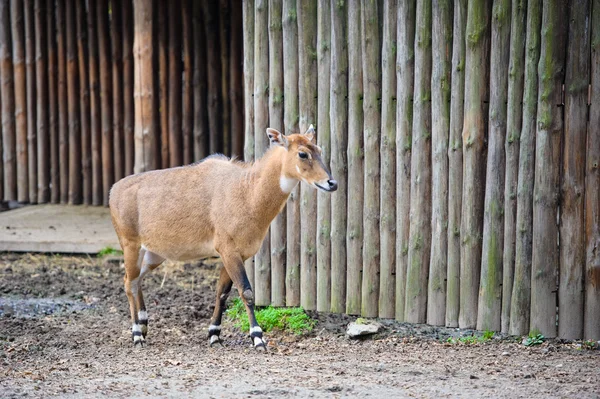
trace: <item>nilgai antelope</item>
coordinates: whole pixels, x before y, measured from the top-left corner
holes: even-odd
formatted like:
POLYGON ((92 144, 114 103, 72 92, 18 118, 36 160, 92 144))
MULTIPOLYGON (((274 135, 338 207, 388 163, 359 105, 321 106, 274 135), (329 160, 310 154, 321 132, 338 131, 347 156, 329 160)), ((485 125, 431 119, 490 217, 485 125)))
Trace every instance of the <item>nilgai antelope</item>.
POLYGON ((285 135, 274 129, 266 129, 271 145, 263 157, 254 163, 239 162, 220 155, 213 155, 195 164, 167 169, 150 171, 123 178, 112 187, 109 201, 112 221, 124 253, 125 269, 124 283, 132 320, 132 337, 134 345, 144 346, 148 323, 148 317, 141 286, 144 275, 158 267, 165 259, 185 261, 220 255, 224 264, 217 285, 215 306, 209 329, 209 345, 220 343, 221 317, 233 283, 245 305, 251 328, 250 337, 255 348, 264 349, 265 344, 254 314, 254 295, 244 268, 244 261, 256 254, 266 235, 270 224, 283 208, 290 193, 300 180, 325 192, 334 192, 338 185, 321 159, 322 150, 315 143, 312 124, 305 134, 285 135))

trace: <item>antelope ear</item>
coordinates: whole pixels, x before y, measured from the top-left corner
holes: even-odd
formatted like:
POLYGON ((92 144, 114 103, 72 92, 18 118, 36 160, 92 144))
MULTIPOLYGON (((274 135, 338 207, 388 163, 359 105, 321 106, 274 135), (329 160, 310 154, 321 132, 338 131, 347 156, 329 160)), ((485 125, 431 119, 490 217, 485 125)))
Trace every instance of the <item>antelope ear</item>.
POLYGON ((268 137, 270 141, 271 145, 278 145, 283 147, 287 149, 288 147, 288 141, 286 136, 282 133, 275 129, 269 128, 267 128, 266 131, 268 137))
POLYGON ((306 137, 310 142, 315 143, 315 139, 316 133, 313 125, 311 124, 307 130, 304 135, 306 136, 306 137))

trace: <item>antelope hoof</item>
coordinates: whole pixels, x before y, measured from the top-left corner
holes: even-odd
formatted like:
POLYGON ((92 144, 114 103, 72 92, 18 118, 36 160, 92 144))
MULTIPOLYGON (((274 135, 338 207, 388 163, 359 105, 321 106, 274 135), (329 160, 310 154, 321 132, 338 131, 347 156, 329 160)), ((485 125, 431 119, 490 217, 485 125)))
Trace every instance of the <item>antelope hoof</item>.
POLYGON ((210 347, 218 346, 223 347, 223 343, 219 336, 217 335, 214 335, 210 336, 210 347))
POLYGON ((140 320, 140 324, 142 336, 144 338, 146 338, 148 330, 148 321, 146 320, 140 320))
POLYGON ((134 347, 139 347, 143 348, 145 345, 146 344, 145 339, 142 335, 134 335, 133 338, 134 347))
POLYGON ((253 341, 254 347, 256 350, 264 352, 265 350, 266 352, 266 345, 262 338, 258 337, 253 337, 253 341))

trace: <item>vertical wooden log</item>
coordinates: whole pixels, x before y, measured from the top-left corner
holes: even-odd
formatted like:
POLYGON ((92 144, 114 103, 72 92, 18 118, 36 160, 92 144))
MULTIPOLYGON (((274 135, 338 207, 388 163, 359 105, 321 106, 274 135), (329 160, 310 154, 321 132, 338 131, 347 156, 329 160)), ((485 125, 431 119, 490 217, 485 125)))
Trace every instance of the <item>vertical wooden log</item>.
POLYGON ((243 53, 242 30, 243 23, 242 18, 242 10, 236 1, 230 11, 230 23, 231 29, 230 33, 229 50, 230 55, 228 69, 229 67, 229 92, 231 115, 231 156, 243 158, 244 148, 244 122, 243 115, 244 111, 243 100, 243 76, 242 71, 243 61, 242 57, 243 53))
MULTIPOLYGON (((282 20, 282 0, 269 0, 269 92, 269 127, 283 131, 283 92, 284 88, 283 65, 282 61, 283 55, 282 20)), ((275 306, 285 306, 285 276, 286 240, 286 212, 281 212, 271 224, 271 259, 271 304, 275 306)))
POLYGON ((414 63, 414 51, 416 16, 416 1, 399 1, 397 16, 398 25, 397 36, 397 53, 396 66, 397 80, 396 135, 396 279, 395 302, 395 314, 396 320, 405 321, 406 274, 408 261, 409 235, 410 188, 413 109, 414 63))
MULTIPOLYGON (((207 99, 206 94, 207 88, 206 65, 206 44, 204 30, 202 24, 201 3, 197 1, 193 1, 193 45, 194 49, 193 54, 193 108, 194 128, 193 132, 194 154, 194 161, 199 161, 208 155, 208 128, 207 99)), ((240 110, 240 117, 244 114, 244 110, 240 110)), ((246 45, 243 50, 246 51, 246 45)))
POLYGON ((230 62, 229 57, 229 51, 230 29, 229 23, 230 9, 230 0, 219 0, 218 15, 218 22, 219 28, 218 32, 219 48, 219 58, 220 56, 219 66, 221 69, 220 93, 222 101, 221 116, 221 125, 222 129, 220 133, 222 140, 222 152, 230 156, 231 140, 230 107, 229 90, 229 81, 228 66, 230 62))
POLYGON ((35 59, 36 57, 35 69, 37 93, 36 97, 37 103, 36 107, 37 111, 36 134, 37 132, 37 158, 38 156, 37 169, 38 178, 37 187, 37 197, 38 203, 43 204, 50 201, 50 165, 48 131, 48 65, 46 62, 47 46, 46 39, 46 13, 51 11, 46 9, 46 2, 41 0, 35 0, 34 10, 35 26, 35 59))
POLYGON ((432 65, 432 78, 431 82, 432 116, 431 134, 432 148, 432 173, 431 256, 428 286, 427 313, 427 323, 433 325, 445 325, 445 316, 447 271, 448 181, 448 145, 449 139, 451 95, 450 90, 451 80, 452 36, 452 2, 434 0, 432 7, 432 56, 435 61, 432 65))
POLYGON ((152 38, 153 4, 152 0, 134 0, 134 45, 133 49, 134 63, 134 93, 135 127, 135 174, 156 168, 158 164, 157 153, 156 121, 154 104, 153 65, 153 43, 152 38))
MULTIPOLYGON (((269 109, 268 105, 269 83, 269 39, 268 35, 269 17, 268 0, 257 0, 255 6, 254 66, 254 102, 255 118, 254 122, 255 144, 255 159, 261 158, 267 150, 269 145, 266 130, 269 126, 269 109)), ((271 284, 270 261, 270 240, 266 237, 255 258, 254 292, 256 304, 265 306, 270 303, 271 284)))
POLYGON ((492 15, 491 53, 490 80, 490 99, 487 165, 485 183, 483 234, 480 284, 478 305, 477 328, 481 330, 499 331, 501 327, 501 310, 504 225, 504 177, 505 160, 504 143, 506 134, 507 96, 509 52, 510 48, 510 25, 511 5, 510 0, 494 0, 492 15))
POLYGON ((14 85, 13 64, 11 46, 10 0, 2 0, 0 3, 0 79, 2 98, 1 106, 2 118, 3 165, 4 174, 3 179, 3 200, 8 201, 17 201, 17 164, 15 156, 16 152, 15 120, 14 85))
POLYGON ((474 328, 476 324, 480 271, 482 233, 485 177, 485 142, 487 109, 484 102, 488 99, 488 68, 490 35, 489 24, 491 13, 492 0, 469 0, 468 5, 466 35, 467 44, 466 51, 465 96, 463 130, 462 134, 464 163, 463 170, 463 194, 461 224, 461 236, 460 303, 459 324, 460 328, 474 328))
POLYGON ((563 19, 568 12, 566 2, 553 0, 544 2, 542 22, 541 51, 538 70, 539 78, 535 166, 534 200, 533 211, 533 249, 531 295, 531 308, 530 331, 537 330, 549 338, 556 336, 556 311, 557 301, 556 288, 557 267, 559 263, 557 214, 559 205, 561 141, 563 126, 562 113, 557 104, 562 104, 562 87, 564 80, 565 52, 568 26, 563 19))
POLYGON ((27 113, 27 144, 28 178, 29 202, 34 204, 37 203, 37 141, 36 124, 37 120, 36 115, 36 93, 35 48, 34 5, 33 0, 28 0, 24 2, 24 12, 26 67, 27 113))
POLYGON ((584 328, 584 339, 600 340, 600 166, 600 35, 600 0, 592 0, 591 29, 592 29, 591 50, 591 93, 590 114, 588 130, 587 151, 585 213, 586 248, 585 289, 584 328))
POLYGON ((463 154, 462 133, 464 110, 464 96, 466 40, 465 41, 467 12, 467 0, 457 0, 454 5, 453 51, 452 60, 452 90, 450 114, 450 126, 448 156, 449 175, 448 180, 448 254, 447 277, 446 318, 446 327, 458 327, 459 310, 461 247, 460 235, 462 200, 463 154))
POLYGON ((509 333, 513 335, 524 335, 529 332, 531 285, 532 239, 533 217, 534 164, 538 83, 538 63, 540 55, 540 33, 542 14, 542 2, 538 0, 528 0, 527 8, 525 68, 522 127, 520 136, 518 181, 517 186, 517 205, 515 257, 515 269, 511 300, 510 322, 509 333))
POLYGON ((585 158, 587 139, 586 135, 588 111, 587 106, 590 71, 590 0, 578 0, 570 3, 569 16, 569 26, 565 82, 564 87, 565 104, 564 119, 564 144, 562 148, 562 165, 560 238, 559 315, 558 336, 567 339, 583 339, 583 301, 584 297, 583 282, 586 255, 585 236, 584 202, 586 162, 585 158))
POLYGON ((169 88, 168 107, 169 133, 168 137, 169 141, 169 166, 173 167, 182 165, 182 109, 181 111, 182 97, 181 56, 181 25, 180 16, 181 0, 176 0, 167 6, 168 18, 169 39, 168 52, 168 78, 169 88))
POLYGON ((112 123, 113 119, 111 103, 112 97, 111 88, 112 84, 110 62, 110 39, 108 25, 108 0, 98 0, 96 4, 98 24, 97 28, 98 32, 99 73, 101 100, 101 118, 102 140, 102 163, 103 201, 103 205, 108 206, 109 191, 114 181, 114 166, 112 154, 113 128, 112 123))
MULTIPOLYGON (((207 73, 208 87, 208 108, 209 130, 209 145, 210 153, 222 151, 222 124, 221 73, 220 60, 219 31, 217 2, 210 0, 204 0, 202 8, 206 41, 207 45, 206 60, 208 67, 207 73)), ((264 131, 263 135, 266 139, 266 134, 264 131)))
MULTIPOLYGON (((317 63, 318 77, 317 116, 317 143, 323 150, 322 161, 329 168, 330 160, 331 137, 329 108, 330 104, 331 25, 331 9, 329 0, 318 0, 317 25, 317 63)), ((317 195, 317 240, 316 251, 317 273, 317 311, 330 311, 331 301, 331 194, 319 191, 317 195)))
POLYGON ((47 15, 47 34, 48 56, 48 69, 49 125, 50 159, 50 167, 51 203, 55 204, 60 201, 59 145, 58 134, 58 77, 57 58, 56 25, 55 2, 49 2, 50 6, 47 15))
POLYGON ((380 244, 381 248, 380 269, 380 286, 378 302, 378 316, 384 318, 395 318, 395 301, 394 297, 395 283, 395 259, 396 255, 395 244, 396 218, 395 214, 396 202, 396 181, 395 177, 396 145, 396 39, 397 29, 396 0, 384 0, 383 9, 382 54, 382 93, 381 140, 380 144, 381 164, 380 203, 381 208, 380 221, 380 244))
POLYGON ((522 125, 522 108, 521 104, 523 96, 525 33, 527 9, 527 4, 519 0, 512 0, 511 17, 510 50, 510 60, 508 72, 508 89, 506 135, 504 144, 506 156, 504 196, 504 233, 502 299, 501 331, 507 333, 509 329, 512 292, 514 277, 516 234, 517 190, 519 158, 519 138, 522 125))
POLYGON ((28 181, 27 135, 27 102, 26 79, 25 56, 25 46, 23 12, 23 1, 12 0, 10 8, 12 27, 12 49, 14 72, 14 91, 16 138, 17 170, 17 180, 18 202, 28 202, 29 198, 28 181))
POLYGON ((122 48, 123 92, 123 121, 124 149, 125 154, 124 163, 124 172, 125 176, 132 174, 134 169, 134 114, 133 91, 133 54, 132 50, 133 46, 133 28, 132 1, 125 1, 122 6, 123 10, 122 15, 122 25, 123 29, 122 34, 122 48))
POLYGON ((156 6, 158 8, 157 17, 157 44, 159 76, 158 80, 159 90, 159 107, 160 113, 159 117, 160 131, 160 151, 161 157, 160 164, 162 169, 170 167, 169 156, 169 96, 168 87, 169 76, 168 47, 169 43, 167 10, 167 6, 165 2, 159 2, 156 6))
MULTIPOLYGON (((317 102, 315 98, 317 91, 317 60, 315 56, 317 52, 317 0, 297 0, 298 23, 299 95, 299 126, 302 133, 306 132, 309 125, 317 123, 317 102)), ((305 309, 312 310, 316 309, 316 290, 317 286, 316 275, 316 224, 317 202, 315 189, 305 184, 301 184, 301 304, 305 309)))
POLYGON ((183 0, 181 10, 183 37, 182 43, 183 61, 182 116, 182 122, 181 129, 183 145, 183 164, 191 164, 193 160, 192 130, 193 128, 193 103, 192 80, 192 7, 190 0, 183 0))
POLYGON ((124 95, 123 88, 123 67, 122 56, 123 52, 122 47, 123 42, 122 7, 120 3, 113 2, 111 8, 111 22, 110 26, 112 58, 112 84, 113 127, 113 151, 114 173, 114 181, 118 181, 125 176, 124 167, 124 161, 123 116, 123 99, 124 95))
POLYGON ((352 193, 353 200, 348 201, 347 237, 347 262, 346 314, 361 314, 361 295, 363 259, 362 255, 363 235, 363 205, 364 201, 363 166, 364 161, 363 142, 363 78, 361 40, 361 8, 358 0, 348 2, 348 5, 348 86, 348 194, 352 193))
MULTIPOLYGON (((283 27, 283 56, 284 78, 284 130, 286 135, 298 133, 298 117, 299 113, 298 98, 298 34, 296 0, 284 0, 282 13, 283 27)), ((286 306, 300 306, 300 200, 300 184, 298 184, 290 195, 286 208, 286 291, 286 306)))
MULTIPOLYGON (((243 40, 244 44, 243 49, 244 53, 243 57, 244 85, 244 159, 248 163, 254 160, 254 101, 253 97, 254 83, 254 9, 255 4, 254 0, 244 0, 242 5, 243 9, 243 40)), ((252 287, 254 287, 254 256, 245 261, 245 267, 248 278, 252 287)), ((208 47, 206 53, 208 59, 208 47)), ((208 101, 210 104, 210 97, 208 101)))
POLYGON ((82 184, 82 200, 85 205, 92 205, 92 164, 91 159, 92 155, 91 148, 90 121, 90 96, 88 70, 87 51, 87 39, 86 28, 87 22, 85 6, 80 2, 76 1, 75 3, 78 64, 80 115, 81 147, 81 157, 80 161, 82 184))
POLYGON ((69 197, 68 199, 70 204, 80 204, 82 201, 81 168, 81 142, 80 109, 79 74, 77 51, 75 12, 75 3, 71 0, 66 3, 66 43, 67 65, 67 90, 69 145, 69 197))
POLYGON ((102 138, 100 108, 101 108, 100 97, 98 49, 97 10, 94 6, 88 8, 88 33, 89 41, 88 45, 89 57, 89 73, 90 95, 90 130, 92 157, 92 205, 102 205, 103 200, 102 167, 102 138))
POLYGON ((431 246, 431 90, 431 68, 432 64, 431 43, 431 29, 432 15, 431 0, 417 3, 416 20, 414 94, 414 116, 412 128, 413 151, 411 159, 410 231, 409 236, 408 261, 406 281, 405 321, 415 323, 424 323, 426 319, 427 283, 431 246))
POLYGON ((65 4, 65 0, 57 0, 56 7, 57 56, 58 86, 58 129, 59 151, 60 189, 60 201, 63 205, 68 202, 69 179, 68 127, 68 88, 66 64, 65 4))
POLYGON ((346 23, 347 7, 346 3, 331 0, 331 57, 330 100, 331 156, 331 171, 334 177, 338 182, 338 190, 331 198, 331 247, 335 249, 331 253, 331 312, 338 313, 344 313, 346 308, 346 267, 347 259, 346 240, 348 188, 347 183, 348 163, 347 159, 348 135, 348 66, 347 27, 346 23))

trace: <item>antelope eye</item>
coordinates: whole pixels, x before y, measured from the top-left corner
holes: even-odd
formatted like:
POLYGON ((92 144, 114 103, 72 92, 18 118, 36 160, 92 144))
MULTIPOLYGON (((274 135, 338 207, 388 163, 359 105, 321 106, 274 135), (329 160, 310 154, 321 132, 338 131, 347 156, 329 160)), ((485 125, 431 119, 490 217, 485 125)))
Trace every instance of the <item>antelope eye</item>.
POLYGON ((301 159, 306 159, 308 158, 308 154, 305 152, 299 152, 298 154, 301 159))

